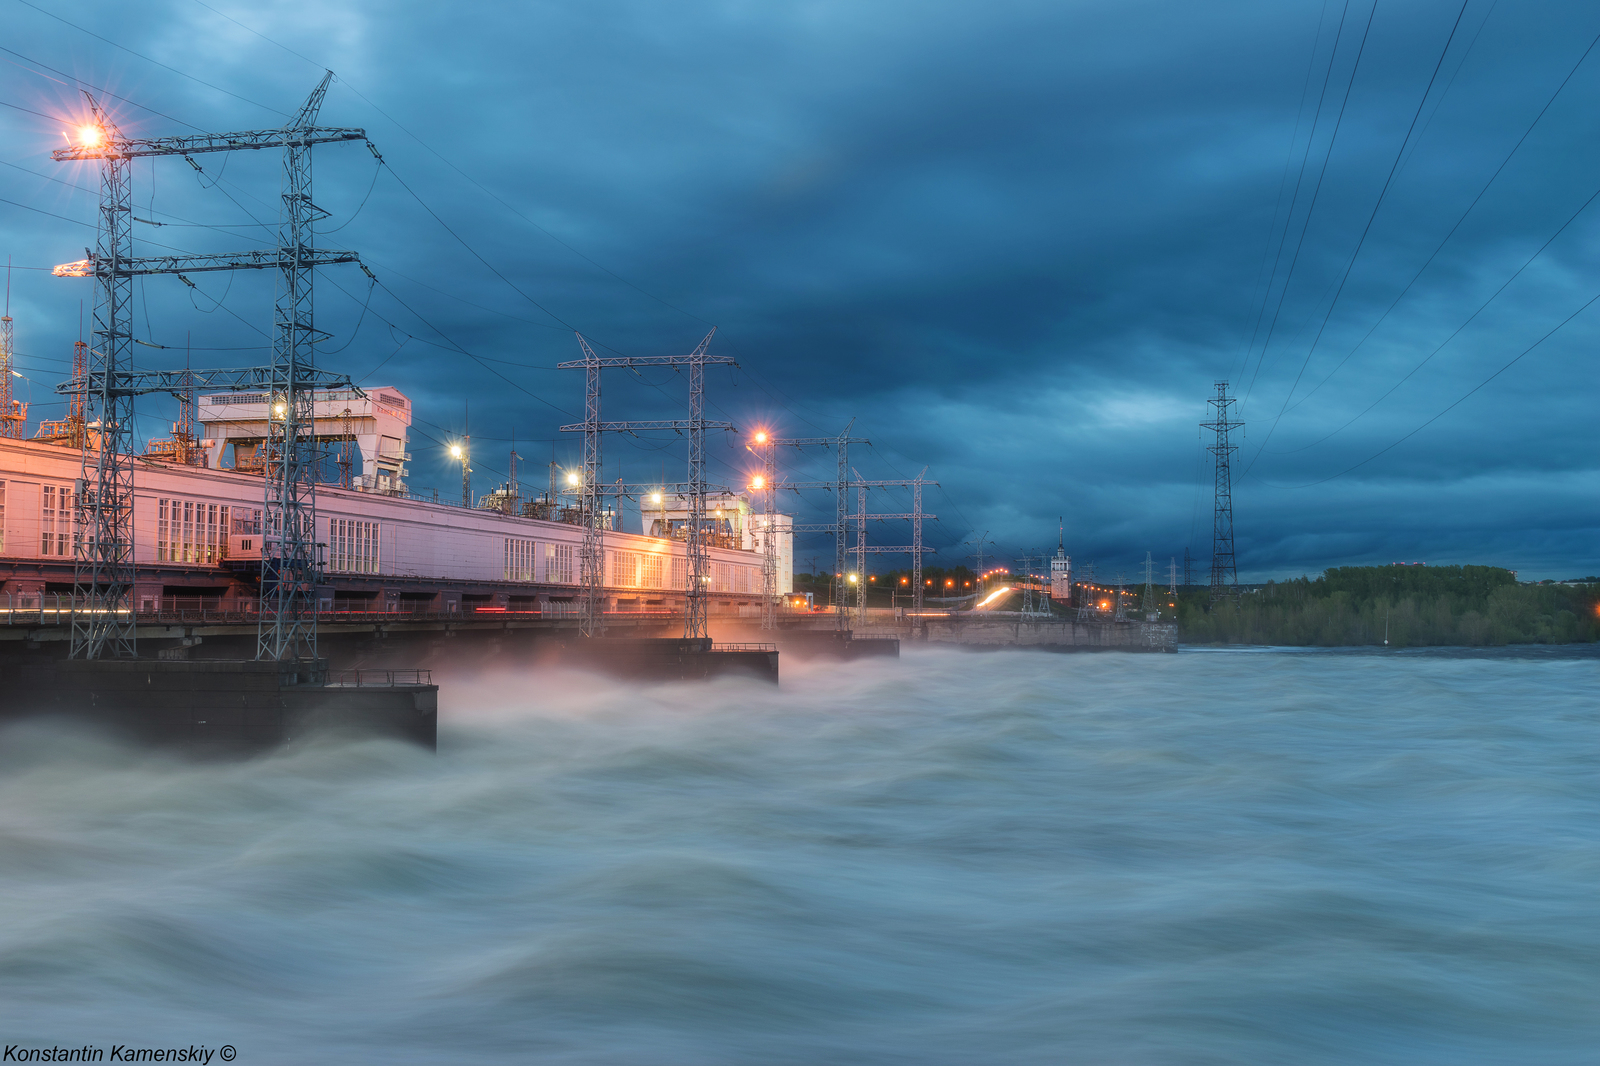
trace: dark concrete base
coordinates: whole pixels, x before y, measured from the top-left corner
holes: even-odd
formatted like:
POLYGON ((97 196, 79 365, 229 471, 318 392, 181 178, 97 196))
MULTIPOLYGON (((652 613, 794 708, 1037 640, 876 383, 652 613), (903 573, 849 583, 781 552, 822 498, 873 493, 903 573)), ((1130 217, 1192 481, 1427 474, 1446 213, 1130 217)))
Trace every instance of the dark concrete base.
POLYGON ((798 659, 860 659, 885 657, 899 659, 899 637, 862 637, 844 629, 753 629, 727 627, 724 631, 730 640, 769 640, 777 645, 780 652, 798 659))
POLYGON ((775 640, 780 651, 804 659, 822 658, 849 661, 863 658, 882 657, 899 658, 900 642, 899 638, 859 637, 849 631, 782 629, 774 631, 763 631, 768 639, 775 640))
POLYGON ((755 677, 776 684, 779 679, 779 652, 772 644, 717 646, 708 638, 621 638, 593 637, 561 641, 555 647, 556 658, 561 665, 593 670, 628 679, 649 681, 703 680, 715 677, 735 675, 755 677))
POLYGON ((10 667, 0 699, 0 720, 51 714, 86 719, 138 741, 206 751, 250 753, 270 749, 316 733, 331 732, 390 735, 434 749, 437 729, 437 685, 359 686, 325 685, 326 662, 294 664, 245 660, 137 660, 53 660, 10 667))

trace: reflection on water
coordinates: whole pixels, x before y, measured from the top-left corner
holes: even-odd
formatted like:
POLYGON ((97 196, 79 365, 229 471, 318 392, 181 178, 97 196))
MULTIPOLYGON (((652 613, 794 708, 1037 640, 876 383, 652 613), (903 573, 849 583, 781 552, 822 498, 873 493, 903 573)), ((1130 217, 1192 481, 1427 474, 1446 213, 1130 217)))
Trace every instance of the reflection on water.
POLYGON ((448 678, 438 757, 386 742, 315 746, 243 764, 195 764, 150 757, 39 725, 0 733, 0 1040, 7 1044, 235 1044, 241 1064, 308 1061, 662 1063, 1582 1063, 1600 1047, 1600 795, 1599 666, 1591 654, 1266 652, 1160 656, 910 653, 901 661, 788 667, 781 690, 741 682, 639 689, 569 676, 448 678))

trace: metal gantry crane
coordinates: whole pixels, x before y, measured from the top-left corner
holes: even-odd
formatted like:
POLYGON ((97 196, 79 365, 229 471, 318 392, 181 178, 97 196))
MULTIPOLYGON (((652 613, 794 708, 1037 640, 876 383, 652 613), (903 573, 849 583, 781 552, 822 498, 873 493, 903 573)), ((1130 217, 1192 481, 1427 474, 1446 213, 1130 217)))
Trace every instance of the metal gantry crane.
POLYGON ((581 487, 584 524, 581 579, 584 589, 584 607, 580 619, 580 631, 591 638, 603 629, 601 604, 604 573, 601 468, 601 433, 670 429, 688 433, 688 488, 689 516, 686 541, 687 567, 684 637, 708 638, 706 595, 709 577, 704 529, 707 487, 705 472, 705 434, 707 429, 734 429, 731 423, 704 419, 704 368, 708 365, 737 365, 735 359, 707 354, 715 326, 691 353, 681 356, 637 357, 599 357, 581 334, 577 335, 584 358, 556 364, 562 369, 584 369, 586 376, 585 422, 560 427, 561 431, 584 433, 584 467, 581 487), (686 366, 689 370, 689 420, 605 421, 601 419, 601 369, 612 367, 641 367, 646 366, 686 366))
POLYGON ((57 161, 99 160, 102 164, 97 247, 85 260, 55 268, 57 276, 91 276, 98 282, 87 389, 90 424, 99 423, 98 449, 85 442, 79 511, 82 531, 75 566, 75 597, 89 609, 74 612, 71 654, 74 658, 135 657, 135 621, 128 607, 133 581, 132 398, 139 393, 125 381, 129 368, 131 286, 134 276, 242 269, 276 269, 281 273, 276 303, 273 358, 269 371, 269 458, 265 474, 262 585, 256 658, 271 660, 315 660, 317 649, 313 596, 320 569, 315 549, 314 337, 311 273, 316 266, 360 262, 356 253, 312 248, 312 223, 329 215, 311 201, 311 147, 320 143, 367 140, 364 129, 319 127, 315 123, 333 73, 328 72, 289 122, 279 129, 157 138, 126 138, 93 97, 85 91, 92 118, 80 143, 51 153, 57 161), (282 211, 277 248, 232 255, 169 255, 139 259, 133 256, 131 162, 140 157, 183 156, 198 170, 193 155, 268 148, 284 151, 282 211))
POLYGON ((14 399, 12 380, 14 373, 14 324, 9 312, 10 280, 10 266, 8 258, 4 315, 0 317, 0 438, 20 439, 24 434, 28 404, 14 399))

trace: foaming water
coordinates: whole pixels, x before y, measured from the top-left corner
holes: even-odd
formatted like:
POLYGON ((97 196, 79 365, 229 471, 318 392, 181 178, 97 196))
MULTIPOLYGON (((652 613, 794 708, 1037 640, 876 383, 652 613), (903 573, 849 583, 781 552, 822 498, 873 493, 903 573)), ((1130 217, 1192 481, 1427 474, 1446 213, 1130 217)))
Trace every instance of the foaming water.
POLYGON ((0 733, 0 1041, 26 1045, 236 1045, 240 1062, 905 1063, 1590 1063, 1600 1045, 1599 663, 1592 657, 1284 653, 1156 656, 909 652, 900 661, 786 665, 782 689, 736 681, 641 688, 564 674, 446 678, 439 755, 385 742, 315 744, 245 763, 190 763, 35 724, 0 733))

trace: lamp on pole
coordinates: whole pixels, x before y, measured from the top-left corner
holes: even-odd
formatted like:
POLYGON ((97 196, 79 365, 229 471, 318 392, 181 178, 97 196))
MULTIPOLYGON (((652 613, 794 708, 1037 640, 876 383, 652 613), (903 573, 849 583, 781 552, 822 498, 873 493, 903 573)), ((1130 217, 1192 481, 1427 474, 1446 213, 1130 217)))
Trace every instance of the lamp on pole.
POLYGON ((470 509, 472 505, 470 473, 470 436, 465 436, 461 443, 451 445, 450 450, 451 457, 460 461, 462 466, 462 507, 470 509))

